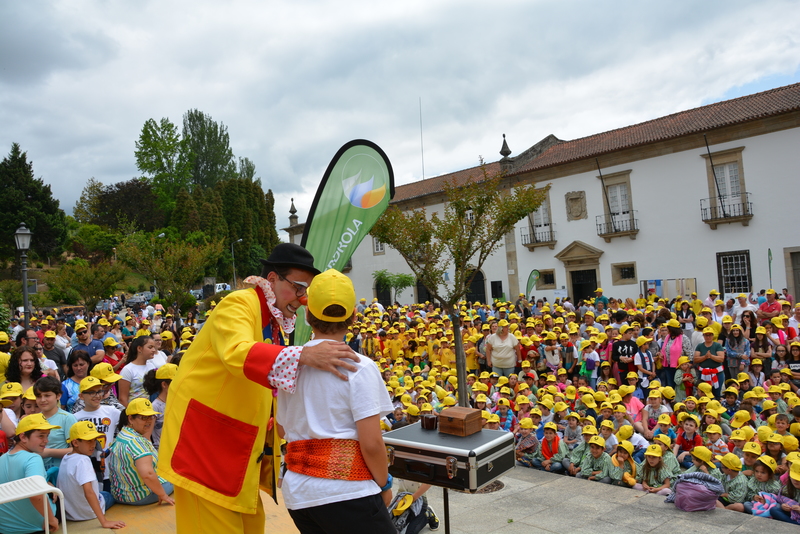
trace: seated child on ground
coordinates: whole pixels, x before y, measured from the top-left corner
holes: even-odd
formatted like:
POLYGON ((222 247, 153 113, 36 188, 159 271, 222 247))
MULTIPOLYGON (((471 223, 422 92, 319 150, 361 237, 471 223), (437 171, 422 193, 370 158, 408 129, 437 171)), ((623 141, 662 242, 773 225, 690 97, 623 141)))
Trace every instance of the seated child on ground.
POLYGON ((64 494, 66 518, 72 521, 84 521, 97 518, 103 528, 113 529, 124 528, 126 523, 119 521, 108 521, 104 514, 115 502, 110 492, 100 491, 97 478, 90 457, 94 454, 98 439, 106 436, 99 431, 91 421, 81 421, 72 425, 68 441, 72 447, 73 451, 63 457, 59 471, 57 486, 64 494))

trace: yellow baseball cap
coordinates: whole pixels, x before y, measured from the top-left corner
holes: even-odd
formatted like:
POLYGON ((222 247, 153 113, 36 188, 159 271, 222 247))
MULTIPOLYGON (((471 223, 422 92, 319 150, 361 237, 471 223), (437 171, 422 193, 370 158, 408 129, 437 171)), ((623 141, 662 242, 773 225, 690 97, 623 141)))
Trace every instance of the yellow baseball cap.
POLYGON ((650 444, 647 448, 644 454, 646 456, 663 457, 663 452, 661 448, 658 444, 650 444))
POLYGON ((351 279, 335 269, 329 269, 314 277, 308 289, 308 301, 307 306, 312 315, 321 320, 335 323, 344 321, 355 311, 356 299, 355 291, 351 279), (338 305, 343 307, 346 312, 344 316, 330 316, 323 313, 325 309, 332 305, 338 305))
POLYGON ((151 416, 160 414, 160 412, 156 412, 152 407, 152 405, 148 399, 144 398, 137 398, 130 402, 126 410, 126 414, 130 416, 132 415, 151 416))
POLYGON ((728 453, 724 455, 716 455, 715 457, 717 461, 721 462, 723 466, 734 471, 741 471, 742 467, 742 463, 739 457, 732 453, 728 453))
POLYGON ((167 363, 158 368, 156 372, 156 379, 167 380, 172 380, 176 377, 178 370, 178 366, 171 363, 167 363))
POLYGON ((102 362, 95 365, 89 375, 99 379, 105 382, 111 383, 119 381, 122 377, 118 374, 115 373, 111 364, 106 362, 102 362))
POLYGON ((88 376, 82 379, 80 383, 79 388, 80 393, 83 393, 89 389, 95 387, 102 386, 103 384, 100 379, 93 376, 88 376))
POLYGON ((671 447, 672 443, 671 442, 671 438, 666 434, 660 434, 654 437, 654 441, 659 441, 663 443, 668 447, 671 447))
POLYGON ((600 447, 604 448, 606 444, 606 442, 604 438, 598 435, 593 435, 589 440, 588 444, 592 445, 596 445, 600 447))
POLYGON ((61 428, 60 426, 55 425, 51 425, 43 415, 41 413, 37 414, 33 414, 23 417, 19 422, 16 428, 16 436, 32 430, 49 430, 61 428))
POLYGON ((96 426, 91 421, 85 420, 73 424, 70 429, 69 438, 65 441, 70 444, 72 441, 77 439, 82 440, 90 440, 106 437, 103 433, 97 431, 96 426))

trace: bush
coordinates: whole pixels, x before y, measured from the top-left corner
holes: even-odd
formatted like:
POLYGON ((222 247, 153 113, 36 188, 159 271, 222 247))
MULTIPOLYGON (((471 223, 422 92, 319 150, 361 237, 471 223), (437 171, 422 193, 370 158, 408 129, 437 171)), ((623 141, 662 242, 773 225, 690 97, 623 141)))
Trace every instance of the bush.
POLYGON ((137 287, 137 291, 132 292, 134 293, 139 292, 143 292, 147 290, 148 289, 146 285, 142 282, 140 282, 137 287))
POLYGON ((41 262, 37 262, 36 264, 36 268, 41 269, 43 268, 43 263, 41 262))
POLYGON ((130 285, 126 287, 126 292, 131 294, 132 295, 136 293, 137 291, 137 287, 134 285, 130 285))

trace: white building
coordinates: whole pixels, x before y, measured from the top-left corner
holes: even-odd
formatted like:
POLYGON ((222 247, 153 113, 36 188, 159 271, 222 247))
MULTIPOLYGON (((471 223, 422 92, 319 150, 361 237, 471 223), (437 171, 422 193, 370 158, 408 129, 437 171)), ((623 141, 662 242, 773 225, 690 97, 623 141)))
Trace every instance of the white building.
MULTIPOLYGON (((505 169, 505 187, 531 183, 551 187, 546 203, 505 237, 504 247, 487 260, 472 286, 471 298, 482 302, 496 298, 514 299, 525 290, 529 274, 536 268, 541 276, 531 293, 538 298, 570 295, 574 299, 592 295, 596 287, 603 287, 606 297, 637 297, 650 283, 663 296, 687 295, 695 289, 702 298, 713 288, 729 294, 770 287, 769 250, 772 255, 772 286, 779 291, 785 287, 795 296, 800 289, 800 231, 796 220, 800 198, 800 83, 694 109, 631 126, 565 142, 551 135, 513 158, 504 140, 501 160, 488 164, 491 170, 505 169)), ((374 289, 373 271, 411 272, 399 253, 368 237, 355 252, 349 273, 359 296, 388 298, 374 289)), ((477 167, 397 187, 393 203, 406 210, 424 207, 428 212, 443 211, 442 181, 480 174, 477 167)), ((403 303, 427 300, 425 289, 419 286, 400 295, 403 303)), ((299 243, 303 228, 293 213, 287 230, 292 241, 299 243)))

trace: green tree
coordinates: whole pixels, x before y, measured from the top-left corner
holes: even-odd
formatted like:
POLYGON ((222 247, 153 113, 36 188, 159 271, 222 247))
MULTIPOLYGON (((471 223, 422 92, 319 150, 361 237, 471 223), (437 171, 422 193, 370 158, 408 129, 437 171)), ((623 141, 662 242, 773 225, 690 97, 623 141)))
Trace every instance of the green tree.
POLYGON ((89 311, 93 310, 99 301, 110 297, 114 290, 117 283, 123 280, 126 275, 126 271, 122 265, 112 263, 107 261, 99 262, 93 265, 83 261, 73 261, 61 266, 56 273, 49 276, 48 285, 58 293, 66 293, 73 292, 78 295, 80 303, 89 311))
POLYGON ((244 158, 240 157, 239 160, 239 170, 238 174, 240 178, 249 181, 255 181, 255 165, 249 158, 245 157, 244 158))
POLYGON ((177 195, 179 191, 190 186, 191 180, 192 154, 187 142, 180 134, 176 125, 166 117, 157 122, 153 119, 148 119, 145 123, 136 144, 135 154, 137 167, 151 182, 160 206, 165 212, 169 213, 174 209, 177 195))
POLYGON ((373 278, 376 284, 379 288, 383 288, 391 292, 391 301, 394 302, 398 299, 400 294, 406 289, 415 285, 415 279, 413 275, 398 273, 390 273, 386 268, 378 271, 373 272, 373 278))
POLYGON ((142 178, 134 178, 130 180, 112 184, 103 188, 99 196, 100 204, 100 214, 94 222, 104 227, 119 230, 127 223, 131 223, 137 228, 148 232, 163 227, 166 221, 166 214, 161 208, 156 194, 151 183, 142 178))
POLYGON ((70 238, 70 247, 75 254, 81 258, 96 262, 110 257, 113 253, 113 249, 118 243, 119 239, 118 234, 106 231, 97 225, 91 224, 82 224, 78 229, 76 233, 70 238))
POLYGON ((191 181, 193 185, 203 187, 213 187, 218 183, 237 175, 236 166, 227 128, 224 124, 215 122, 209 115, 196 109, 186 111, 183 117, 183 140, 187 145, 190 155, 190 169, 191 181))
POLYGON ((98 219, 100 211, 100 201, 99 197, 105 186, 92 176, 87 182, 82 191, 80 196, 73 209, 73 216, 79 223, 86 224, 90 224, 98 219))
POLYGON ((126 236, 117 248, 118 258, 138 273, 155 282, 161 296, 175 302, 182 308, 188 295, 187 290, 200 281, 208 267, 214 265, 223 250, 222 240, 213 241, 206 244, 189 243, 181 239, 160 238, 153 234, 133 233, 126 236))
POLYGON ((27 227, 33 233, 30 250, 42 257, 48 257, 60 253, 65 245, 67 232, 65 213, 60 209, 58 200, 53 197, 50 185, 45 185, 41 178, 35 178, 32 163, 27 160, 27 153, 21 151, 19 144, 13 142, 9 155, 0 162, 0 197, 3 203, 3 208, 0 212, 0 235, 8 237, 0 240, 0 261, 15 258, 17 253, 13 235, 21 223, 25 223, 27 227))
MULTIPOLYGON (((390 206, 374 226, 370 234, 398 251, 403 257, 418 280, 422 282, 436 300, 440 302, 443 312, 449 315, 454 326, 460 324, 457 304, 466 294, 476 272, 480 270, 487 258, 501 246, 500 240, 513 229, 517 222, 536 210, 545 198, 547 188, 536 189, 532 186, 513 186, 504 182, 502 173, 489 173, 481 159, 481 175, 468 177, 464 183, 446 182, 443 187, 446 199, 443 218, 435 211, 428 216, 424 208, 404 212, 396 206, 390 206), (445 282, 445 276, 452 268, 454 273, 449 282, 445 282)), ((466 363, 460 328, 454 328, 460 406, 467 406, 466 381, 466 363)))
POLYGON ((15 309, 23 306, 22 282, 19 280, 12 280, 9 279, 0 281, 0 297, 13 309, 15 309))
POLYGON ((0 331, 10 334, 9 328, 10 326, 11 310, 0 296, 0 331))

